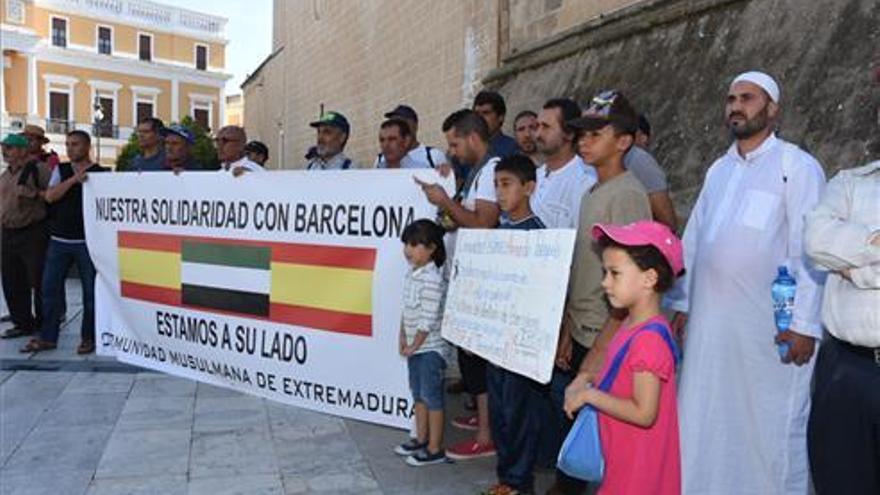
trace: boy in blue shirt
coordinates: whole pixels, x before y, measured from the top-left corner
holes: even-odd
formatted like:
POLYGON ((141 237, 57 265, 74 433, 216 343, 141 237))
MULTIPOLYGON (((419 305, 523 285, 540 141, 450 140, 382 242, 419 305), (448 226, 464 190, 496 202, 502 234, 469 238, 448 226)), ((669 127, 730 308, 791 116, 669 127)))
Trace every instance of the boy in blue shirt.
MULTIPOLYGON (((546 410, 548 399, 543 385, 517 373, 490 364, 487 367, 487 378, 490 421, 497 454, 497 474, 499 483, 488 490, 488 495, 532 494, 534 489, 534 468, 538 454, 542 416, 546 410)), ((530 209, 529 198, 536 188, 536 167, 526 155, 513 155, 502 159, 496 165, 494 179, 498 204, 503 213, 499 228, 528 230, 545 228, 544 224, 530 209)))

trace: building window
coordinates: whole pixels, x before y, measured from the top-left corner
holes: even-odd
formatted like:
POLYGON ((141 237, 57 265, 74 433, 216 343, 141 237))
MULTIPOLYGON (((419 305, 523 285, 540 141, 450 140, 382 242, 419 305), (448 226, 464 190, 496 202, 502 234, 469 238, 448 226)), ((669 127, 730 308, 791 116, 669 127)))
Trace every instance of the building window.
POLYGON ((66 134, 72 127, 70 120, 70 94, 66 92, 49 91, 49 119, 47 123, 47 133, 66 134))
POLYGON ((112 54, 112 28, 104 26, 99 26, 97 33, 97 43, 98 53, 108 55, 112 54))
POLYGON ((67 47, 67 20, 62 18, 52 17, 51 22, 51 29, 52 45, 59 47, 67 47))
POLYGON ((139 59, 143 61, 152 61, 152 36, 148 34, 139 34, 138 39, 139 59))
POLYGON ((210 110, 202 108, 195 108, 193 111, 193 118, 206 132, 210 130, 210 110))
POLYGON ((136 106, 136 118, 135 122, 138 123, 144 120, 144 119, 154 117, 154 106, 152 102, 137 101, 136 106))
POLYGON ((207 70, 207 61, 208 55, 207 50, 207 46, 203 45, 196 45, 195 48, 196 51, 195 56, 196 60, 195 61, 197 70, 207 70))

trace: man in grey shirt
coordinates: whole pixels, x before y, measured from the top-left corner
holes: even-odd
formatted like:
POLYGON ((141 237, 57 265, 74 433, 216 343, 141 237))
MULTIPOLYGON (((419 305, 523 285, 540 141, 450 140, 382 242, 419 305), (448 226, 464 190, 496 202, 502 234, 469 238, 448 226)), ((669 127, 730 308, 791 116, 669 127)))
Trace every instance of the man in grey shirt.
POLYGON ((677 215, 669 194, 667 178, 665 173, 656 160, 649 152, 638 146, 633 145, 624 156, 624 166, 629 171, 639 180, 647 191, 652 213, 654 220, 666 224, 673 232, 677 232, 678 222, 677 215))
POLYGON ((136 130, 140 152, 133 160, 130 169, 132 171, 160 171, 167 170, 166 165, 167 160, 164 149, 163 140, 164 125, 162 121, 156 118, 151 117, 141 120, 138 124, 136 130))

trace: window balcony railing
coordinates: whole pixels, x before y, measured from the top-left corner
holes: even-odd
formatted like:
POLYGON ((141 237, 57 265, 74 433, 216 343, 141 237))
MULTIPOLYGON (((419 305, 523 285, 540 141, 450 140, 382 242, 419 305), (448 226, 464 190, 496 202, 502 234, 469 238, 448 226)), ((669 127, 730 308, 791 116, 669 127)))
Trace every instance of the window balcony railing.
POLYGON ((63 119, 57 119, 49 118, 51 119, 46 119, 45 124, 46 132, 52 134, 66 134, 71 131, 75 128, 74 122, 63 119))

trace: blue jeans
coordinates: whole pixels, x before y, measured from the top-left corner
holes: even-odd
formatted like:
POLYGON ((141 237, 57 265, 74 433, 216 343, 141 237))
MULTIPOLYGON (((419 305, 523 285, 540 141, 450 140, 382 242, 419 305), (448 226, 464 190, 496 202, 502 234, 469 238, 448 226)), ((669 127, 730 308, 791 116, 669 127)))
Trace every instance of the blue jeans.
POLYGON ((547 417, 551 407, 548 387, 511 371, 487 364, 487 386, 491 428, 497 454, 497 474, 499 481, 521 491, 531 492, 534 484, 534 470, 541 446, 542 424, 547 417))
POLYGON ((46 341, 57 342, 60 328, 60 317, 65 305, 65 278, 72 264, 76 263, 82 286, 83 310, 81 333, 81 340, 95 342, 94 291, 96 272, 85 243, 66 243, 52 239, 49 243, 43 275, 42 285, 43 295, 43 324, 41 338, 46 341))
POLYGON ((444 410, 444 390, 443 385, 445 374, 446 363, 444 359, 438 352, 430 351, 414 354, 407 359, 409 376, 409 382, 414 402, 423 402, 429 411, 444 410))

